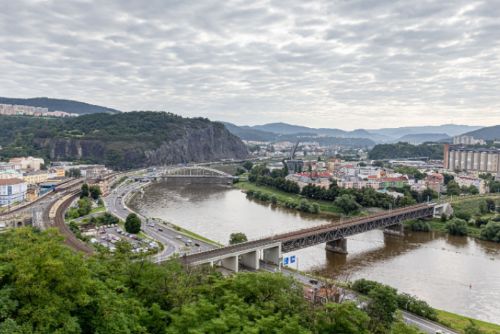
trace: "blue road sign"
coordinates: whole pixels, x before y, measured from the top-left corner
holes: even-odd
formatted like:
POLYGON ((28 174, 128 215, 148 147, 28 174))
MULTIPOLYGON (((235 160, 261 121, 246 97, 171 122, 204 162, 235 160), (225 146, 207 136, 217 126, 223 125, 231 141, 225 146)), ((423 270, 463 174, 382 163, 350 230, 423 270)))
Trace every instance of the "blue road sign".
POLYGON ((296 261, 296 256, 294 255, 290 257, 290 263, 295 263, 296 261))

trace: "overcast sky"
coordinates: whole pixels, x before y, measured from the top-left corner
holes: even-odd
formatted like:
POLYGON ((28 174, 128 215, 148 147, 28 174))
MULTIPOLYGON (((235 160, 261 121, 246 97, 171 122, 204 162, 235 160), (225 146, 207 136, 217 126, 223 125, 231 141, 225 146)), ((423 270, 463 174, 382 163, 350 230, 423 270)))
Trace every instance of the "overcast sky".
POLYGON ((346 129, 450 123, 484 125, 500 124, 500 0, 417 0, 406 1, 384 0, 279 1, 185 0, 124 0, 88 1, 0 0, 0 96, 15 97, 45 96, 78 100, 125 110, 166 110, 186 116, 200 116, 242 124, 257 124, 280 121, 319 127, 333 127, 346 129))

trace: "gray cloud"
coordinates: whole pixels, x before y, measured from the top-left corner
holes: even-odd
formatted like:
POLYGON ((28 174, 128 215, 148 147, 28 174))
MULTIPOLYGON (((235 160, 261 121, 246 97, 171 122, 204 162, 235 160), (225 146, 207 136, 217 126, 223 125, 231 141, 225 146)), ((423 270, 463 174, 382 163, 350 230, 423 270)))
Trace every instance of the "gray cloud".
POLYGON ((82 100, 126 110, 167 110, 187 116, 200 116, 246 124, 281 121, 317 126, 347 128, 392 126, 416 124, 463 123, 490 125, 500 123, 500 4, 497 0, 401 1, 377 0, 291 1, 200 1, 150 0, 146 1, 24 0, 0 0, 0 95, 18 97, 47 96, 82 100))

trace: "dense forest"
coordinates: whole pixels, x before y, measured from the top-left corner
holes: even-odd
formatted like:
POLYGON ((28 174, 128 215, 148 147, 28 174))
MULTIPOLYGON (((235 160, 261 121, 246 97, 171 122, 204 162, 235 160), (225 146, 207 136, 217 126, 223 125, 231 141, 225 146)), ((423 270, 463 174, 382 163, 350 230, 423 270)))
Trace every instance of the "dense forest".
POLYGON ((197 118, 184 118, 170 113, 156 112, 131 112, 115 114, 100 113, 71 118, 43 118, 19 116, 0 116, 0 144, 2 148, 0 155, 3 159, 15 156, 27 155, 40 156, 49 160, 75 160, 92 163, 103 163, 117 169, 131 168, 155 164, 162 164, 228 158, 244 158, 247 153, 245 146, 238 138, 230 134, 221 123, 211 122, 207 119, 197 118))
POLYGON ((62 239, 54 229, 42 232, 24 228, 0 234, 0 334, 61 333, 69 334, 86 333, 142 333, 288 333, 292 334, 309 333, 394 333, 418 333, 404 324, 396 316, 397 302, 395 295, 380 290, 370 295, 371 300, 366 309, 361 311, 352 301, 340 304, 310 305, 303 296, 303 287, 291 278, 276 273, 240 273, 226 278, 209 268, 195 269, 186 269, 175 259, 162 265, 157 265, 145 260, 131 260, 131 249, 127 243, 117 243, 116 254, 103 253, 90 257, 85 257, 72 251, 63 244, 62 239))
POLYGON ((443 144, 425 143, 418 145, 414 145, 402 142, 399 142, 394 144, 377 144, 369 153, 369 158, 375 160, 407 158, 415 158, 426 157, 430 159, 443 159, 443 144))
POLYGON ((86 103, 72 100, 58 99, 44 97, 28 98, 12 98, 0 97, 0 104, 24 105, 29 106, 46 108, 50 111, 62 111, 79 114, 106 113, 119 113, 120 111, 110 108, 86 103))

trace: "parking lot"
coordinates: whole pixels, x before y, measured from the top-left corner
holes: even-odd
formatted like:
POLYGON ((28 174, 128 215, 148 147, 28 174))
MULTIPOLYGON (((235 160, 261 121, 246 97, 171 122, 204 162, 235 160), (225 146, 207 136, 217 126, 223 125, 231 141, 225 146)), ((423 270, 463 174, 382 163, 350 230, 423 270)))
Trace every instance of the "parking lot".
POLYGON ((145 253, 154 251, 160 248, 157 242, 151 239, 128 233, 119 226, 117 225, 108 225, 106 226, 101 226, 97 228, 93 228, 82 232, 82 234, 87 236, 90 238, 90 242, 94 244, 98 244, 107 248, 112 252, 116 250, 115 244, 119 241, 127 241, 132 247, 132 253, 145 253))

